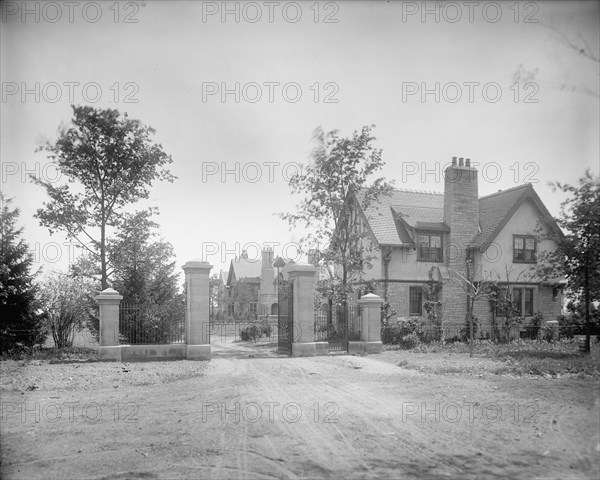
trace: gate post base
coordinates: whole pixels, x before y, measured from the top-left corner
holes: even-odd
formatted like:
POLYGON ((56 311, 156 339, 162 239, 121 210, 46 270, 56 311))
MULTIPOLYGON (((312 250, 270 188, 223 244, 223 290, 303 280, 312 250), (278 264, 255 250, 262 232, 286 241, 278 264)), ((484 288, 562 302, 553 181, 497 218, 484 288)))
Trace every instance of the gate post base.
POLYGON ((211 360, 211 345, 186 345, 186 358, 189 360, 211 360))
POLYGON ((377 341, 373 342, 365 342, 366 348, 366 352, 369 354, 375 354, 382 353, 383 349, 383 345, 381 341, 377 341))
POLYGON ((98 351, 99 357, 103 360, 108 360, 121 361, 121 345, 115 346, 100 346, 98 351))
POLYGON ((365 354, 367 353, 366 342, 362 341, 349 341, 348 344, 348 353, 353 354, 365 354))
POLYGON ((291 356, 294 357, 313 356, 317 356, 317 346, 316 342, 307 342, 305 343, 292 343, 292 352, 291 356))
POLYGON ((328 355, 329 353, 329 346, 328 342, 315 342, 316 348, 316 355, 328 355))

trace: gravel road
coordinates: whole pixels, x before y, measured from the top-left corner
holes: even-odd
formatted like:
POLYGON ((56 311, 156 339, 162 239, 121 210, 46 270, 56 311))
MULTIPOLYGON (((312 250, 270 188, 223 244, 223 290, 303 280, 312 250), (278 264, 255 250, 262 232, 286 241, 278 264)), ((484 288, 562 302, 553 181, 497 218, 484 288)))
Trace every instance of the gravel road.
POLYGON ((211 479, 380 478, 462 479, 599 478, 599 450, 598 387, 584 379, 529 379, 500 376, 485 377, 435 374, 406 370, 375 355, 364 357, 342 355, 306 358, 284 358, 265 348, 245 347, 225 342, 214 342, 212 362, 84 363, 63 364, 2 362, 2 478, 43 479, 88 478, 196 478, 211 479))

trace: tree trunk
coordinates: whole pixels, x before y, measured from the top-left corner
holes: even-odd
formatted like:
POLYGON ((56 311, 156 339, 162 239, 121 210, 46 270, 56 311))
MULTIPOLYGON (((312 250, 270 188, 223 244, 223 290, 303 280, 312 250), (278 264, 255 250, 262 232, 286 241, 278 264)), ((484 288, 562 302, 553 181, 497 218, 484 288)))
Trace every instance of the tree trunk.
POLYGON ((472 299, 473 291, 472 281, 471 277, 470 264, 468 260, 466 264, 467 271, 468 289, 469 293, 467 296, 467 316, 469 323, 469 348, 470 358, 474 357, 473 356, 473 348, 474 350, 473 341, 473 317, 472 313, 473 305, 472 299))
POLYGON ((589 280, 589 263, 586 262, 585 271, 585 306, 586 330, 585 349, 586 353, 590 354, 591 348, 591 335, 590 312, 590 303, 589 280))
POLYGON ((102 196, 101 211, 101 222, 102 220, 101 229, 100 249, 101 271, 101 289, 102 291, 108 288, 107 275, 106 252, 106 223, 105 212, 104 195, 102 196))
POLYGON ((473 357, 474 343, 474 338, 473 317, 473 299, 468 299, 469 306, 469 310, 468 315, 469 315, 470 337, 470 355, 471 359, 473 357))

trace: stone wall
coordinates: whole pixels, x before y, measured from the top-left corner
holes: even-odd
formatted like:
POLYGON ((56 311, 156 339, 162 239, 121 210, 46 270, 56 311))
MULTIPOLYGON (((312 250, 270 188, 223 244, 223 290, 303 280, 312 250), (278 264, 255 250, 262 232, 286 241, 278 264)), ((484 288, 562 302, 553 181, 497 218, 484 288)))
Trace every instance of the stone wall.
POLYGON ((539 291, 539 303, 537 303, 538 309, 535 311, 540 311, 543 315, 545 321, 556 320, 556 317, 561 314, 562 294, 559 293, 555 300, 553 296, 553 287, 540 286, 539 291))
MULTIPOLYGON (((444 192, 444 223, 450 228, 449 243, 444 250, 446 264, 451 276, 456 272, 466 276, 466 249, 478 233, 479 223, 479 206, 477 172, 475 168, 470 167, 470 160, 463 161, 461 157, 457 165, 455 156, 451 165, 444 172, 445 181, 444 192)), ((466 296, 464 291, 460 286, 451 281, 446 281, 444 287, 443 295, 446 302, 445 321, 450 324, 458 324, 462 325, 465 321, 467 310, 466 296)))

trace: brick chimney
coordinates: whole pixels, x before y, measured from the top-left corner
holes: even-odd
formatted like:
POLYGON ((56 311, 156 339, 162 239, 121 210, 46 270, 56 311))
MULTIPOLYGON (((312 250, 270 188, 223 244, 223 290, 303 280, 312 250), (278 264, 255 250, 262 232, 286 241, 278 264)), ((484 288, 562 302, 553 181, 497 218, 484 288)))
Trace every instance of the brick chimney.
POLYGON ((463 242, 464 246, 470 243, 478 232, 479 224, 479 209, 478 186, 477 170, 470 166, 470 159, 459 158, 457 163, 457 157, 452 157, 452 163, 445 171, 444 204, 444 222, 450 228, 452 237, 463 242))
POLYGON ((274 253, 273 249, 269 247, 267 247, 262 249, 261 255, 262 261, 262 269, 273 269, 274 253))
POLYGON ((261 255, 262 259, 261 272, 261 280, 259 293, 263 301, 270 305, 268 302, 272 301, 272 299, 267 301, 264 295, 275 295, 274 276, 274 269, 273 265, 274 259, 274 252, 272 248, 268 247, 262 249, 261 255))
MULTIPOLYGON (((445 169, 444 204, 444 223, 449 227, 450 232, 444 247, 444 257, 452 276, 452 270, 466 276, 466 250, 479 232, 479 206, 477 170, 471 166, 470 159, 453 157, 451 165, 445 169)), ((444 287, 443 297, 450 301, 446 304, 445 315, 449 322, 463 325, 466 317, 466 296, 459 286, 450 281, 444 287)))

